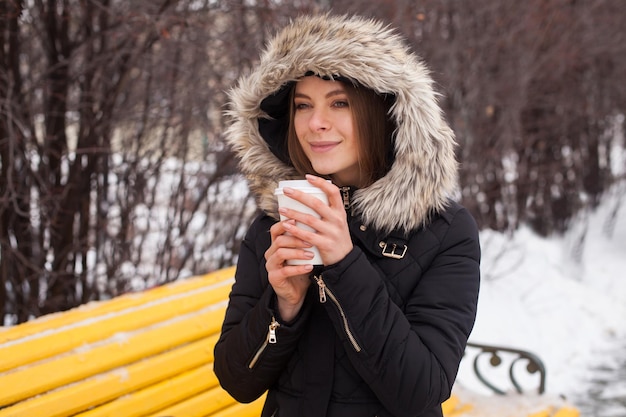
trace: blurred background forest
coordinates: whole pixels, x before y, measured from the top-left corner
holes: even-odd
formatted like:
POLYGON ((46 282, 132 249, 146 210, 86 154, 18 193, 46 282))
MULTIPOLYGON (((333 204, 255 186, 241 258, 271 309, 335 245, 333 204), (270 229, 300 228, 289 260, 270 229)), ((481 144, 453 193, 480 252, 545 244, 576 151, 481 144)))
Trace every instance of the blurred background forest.
POLYGON ((223 143, 222 115, 229 86, 254 63, 269 34, 300 13, 328 11, 378 17, 396 26, 430 67, 442 93, 442 105, 458 137, 461 166, 461 200, 471 211, 482 228, 511 233, 526 224, 542 237, 565 232, 579 212, 593 209, 614 184, 625 181, 624 118, 626 111, 626 2, 619 0, 370 0, 229 0, 1 0, 0 9, 0 308, 5 326, 100 299, 232 265, 237 257, 238 244, 254 213, 254 204, 239 176, 232 156, 223 143))

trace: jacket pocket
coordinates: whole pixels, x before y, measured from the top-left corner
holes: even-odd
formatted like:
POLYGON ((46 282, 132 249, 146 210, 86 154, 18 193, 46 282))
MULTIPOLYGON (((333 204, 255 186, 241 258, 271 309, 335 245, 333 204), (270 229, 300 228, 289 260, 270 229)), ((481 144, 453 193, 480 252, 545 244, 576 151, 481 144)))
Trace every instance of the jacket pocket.
POLYGON ((249 363, 248 366, 249 369, 253 369, 258 362, 259 359, 269 344, 273 344, 277 343, 276 330, 281 324, 272 316, 272 320, 268 327, 268 332, 266 338, 261 346, 255 353, 249 363))
POLYGON ((322 275, 317 276, 313 276, 319 287, 319 299, 320 303, 326 303, 328 297, 337 308, 343 323, 344 330, 348 339, 356 352, 360 352, 361 348, 353 334, 352 330, 350 328, 347 317, 341 305, 337 299, 331 291, 326 286, 323 280, 322 275))

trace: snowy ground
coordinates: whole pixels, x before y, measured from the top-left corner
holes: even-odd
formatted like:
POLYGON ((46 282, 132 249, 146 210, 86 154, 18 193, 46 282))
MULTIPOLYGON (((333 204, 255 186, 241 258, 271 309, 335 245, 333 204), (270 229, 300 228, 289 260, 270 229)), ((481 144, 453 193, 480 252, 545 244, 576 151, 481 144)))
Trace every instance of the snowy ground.
MULTIPOLYGON (((544 239, 523 228, 510 237, 489 231, 481 232, 483 253, 482 270, 483 275, 477 320, 470 341, 525 349, 537 354, 543 361, 547 369, 546 392, 552 395, 562 395, 575 404, 583 404, 592 396, 598 396, 602 402, 611 402, 610 411, 594 412, 593 416, 626 417, 626 381, 624 377, 626 365, 626 214, 626 201, 619 202, 619 194, 624 195, 616 190, 597 211, 582 217, 565 236, 544 239), (598 380, 605 380, 606 386, 598 391, 598 380), (617 217, 609 215, 618 206, 617 217)), ((474 378, 471 369, 464 363, 459 374, 458 383, 474 390, 484 391, 474 378)))

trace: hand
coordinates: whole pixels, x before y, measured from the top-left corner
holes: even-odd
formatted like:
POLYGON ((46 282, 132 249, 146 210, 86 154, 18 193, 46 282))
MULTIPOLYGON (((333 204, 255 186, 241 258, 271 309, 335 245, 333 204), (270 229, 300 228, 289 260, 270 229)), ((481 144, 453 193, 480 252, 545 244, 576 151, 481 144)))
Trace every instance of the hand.
POLYGON ((274 224, 270 229, 270 233, 272 242, 265 254, 269 282, 272 286, 277 296, 277 307, 282 320, 289 321, 295 318, 303 304, 308 287, 311 283, 308 275, 314 267, 310 264, 304 265, 288 265, 284 262, 290 259, 313 259, 313 253, 305 250, 312 245, 298 238, 286 233, 285 225, 289 224, 295 226, 295 220, 287 220, 274 224))
POLYGON ((307 174, 306 179, 313 185, 321 189, 328 197, 329 205, 327 206, 317 198, 297 190, 287 188, 283 190, 286 195, 308 206, 320 215, 321 219, 294 210, 281 208, 280 213, 288 218, 307 225, 317 232, 312 232, 299 228, 292 222, 283 222, 283 227, 293 237, 317 247, 323 260, 323 265, 330 265, 338 262, 346 256, 353 248, 352 240, 349 231, 346 213, 341 195, 337 187, 322 178, 307 174))

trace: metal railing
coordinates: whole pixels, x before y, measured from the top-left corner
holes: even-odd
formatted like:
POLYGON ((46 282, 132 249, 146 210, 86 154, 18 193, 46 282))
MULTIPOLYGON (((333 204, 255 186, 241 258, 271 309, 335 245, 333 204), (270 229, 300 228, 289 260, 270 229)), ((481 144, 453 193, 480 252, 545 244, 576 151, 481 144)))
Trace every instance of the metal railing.
POLYGON ((538 379, 536 387, 536 393, 543 394, 545 390, 546 370, 542 360, 536 355, 527 351, 506 347, 480 344, 468 342, 464 357, 472 361, 473 369, 476 376, 484 385, 498 395, 506 395, 508 390, 501 386, 502 382, 493 377, 493 368, 497 368, 502 369, 508 367, 507 373, 509 381, 515 391, 521 394, 529 391, 529 389, 524 387, 520 382, 519 373, 521 369, 525 369, 525 373, 528 375, 538 374, 538 379), (491 367, 486 367, 488 363, 491 367))

